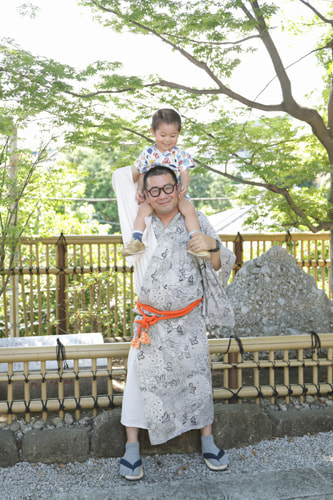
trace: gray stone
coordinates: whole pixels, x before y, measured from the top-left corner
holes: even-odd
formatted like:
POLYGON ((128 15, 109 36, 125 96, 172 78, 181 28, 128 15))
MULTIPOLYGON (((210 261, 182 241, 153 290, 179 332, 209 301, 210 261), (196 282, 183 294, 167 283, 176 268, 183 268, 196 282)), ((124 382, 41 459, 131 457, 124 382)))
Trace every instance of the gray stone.
POLYGON ((125 430, 120 421, 121 410, 117 408, 112 410, 103 412, 95 418, 93 431, 91 437, 91 449, 94 456, 99 457, 113 457, 122 456, 124 452, 124 448, 126 439, 125 434, 125 430))
POLYGON ((263 440, 272 438, 272 424, 270 420, 257 405, 239 404, 232 404, 226 405, 218 402, 215 406, 215 420, 213 426, 213 432, 215 439, 216 445, 222 448, 227 449, 255 444, 263 440))
POLYGON ((82 428, 72 429, 62 428, 52 430, 48 432, 33 430, 23 436, 22 443, 22 460, 28 462, 59 463, 82 462, 88 459, 89 455, 89 439, 87 430, 82 428))
POLYGON ((275 412, 268 415, 272 424, 272 432, 275 437, 282 437, 286 436, 290 437, 299 436, 303 436, 308 433, 313 434, 320 432, 328 432, 332 430, 333 426, 333 408, 323 408, 319 409, 304 409, 296 410, 292 409, 286 412, 275 412))
POLYGON ((16 464, 19 460, 19 454, 16 440, 14 434, 9 430, 4 430, 0 429, 0 467, 10 467, 16 464))
POLYGON ((21 428, 20 423, 16 421, 17 422, 13 422, 10 426, 10 430, 13 432, 17 432, 21 428))
POLYGON ((69 425, 73 424, 74 418, 73 420, 73 416, 69 413, 66 413, 64 417, 64 420, 65 424, 69 425))
MULTIPOLYGON (((306 334, 313 330, 318 333, 325 333, 333 331, 333 304, 325 294, 323 290, 318 289, 314 278, 302 270, 297 264, 295 260, 286 250, 279 246, 273 246, 259 257, 249 261, 239 270, 234 281, 226 289, 227 295, 233 307, 235 315, 235 326, 234 331, 239 337, 306 334)), ((227 335, 231 333, 226 327, 223 332, 227 335)))
POLYGON ((45 425, 43 421, 37 421, 33 424, 33 428, 36 430, 40 430, 43 429, 45 425))

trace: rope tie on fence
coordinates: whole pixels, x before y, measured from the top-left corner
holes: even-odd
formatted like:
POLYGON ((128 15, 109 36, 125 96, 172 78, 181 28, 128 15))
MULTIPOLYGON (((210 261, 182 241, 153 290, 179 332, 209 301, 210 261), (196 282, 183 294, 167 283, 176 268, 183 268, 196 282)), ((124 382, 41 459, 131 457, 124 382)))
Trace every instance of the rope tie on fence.
POLYGON ((277 390, 276 387, 276 386, 269 385, 269 386, 272 390, 273 391, 273 395, 274 397, 278 397, 278 395, 279 395, 277 390))
POLYGON ((262 398, 265 396, 263 395, 262 390, 260 384, 259 386, 254 386, 257 391, 257 397, 262 398))
POLYGON ((11 375, 7 374, 8 380, 8 384, 9 386, 12 382, 12 376, 14 375, 11 375))
POLYGON ((317 392, 316 393, 317 396, 321 396, 320 385, 318 384, 313 384, 316 389, 317 392))
POLYGON ((29 373, 27 374, 24 373, 23 375, 24 377, 24 383, 28 384, 29 382, 29 373))
POLYGON ((114 407, 115 406, 113 401, 114 397, 113 394, 111 398, 109 394, 108 396, 109 402, 109 408, 113 409, 114 407))
POLYGON ((12 410, 13 402, 15 401, 11 401, 11 402, 10 404, 8 400, 7 401, 6 400, 8 409, 7 411, 8 415, 12 414, 13 413, 12 410))
POLYGON ((94 400, 94 404, 93 408, 96 409, 100 408, 99 407, 98 402, 98 395, 96 398, 93 396, 92 395, 93 402, 94 400))
POLYGON ((45 401, 41 399, 42 407, 42 412, 47 412, 47 405, 48 399, 45 400, 45 401))
POLYGON ((25 409, 26 409, 25 413, 30 413, 30 406, 31 400, 28 401, 24 400, 25 409))
POLYGON ((243 361, 243 357, 244 351, 243 346, 240 338, 236 335, 230 335, 229 338, 229 342, 226 350, 224 354, 227 354, 229 351, 231 344, 232 339, 233 339, 237 342, 242 359, 243 361))
POLYGON ((232 391, 234 390, 229 389, 232 394, 233 394, 231 400, 235 400, 240 399, 239 393, 242 389, 242 387, 239 387, 237 391, 232 391))
POLYGON ((66 361, 65 348, 63 344, 61 342, 59 338, 57 338, 56 356, 57 358, 58 368, 58 372, 60 372, 61 368, 61 360, 63 363, 63 369, 67 369, 69 368, 67 363, 66 361))
POLYGON ((97 371, 95 370, 96 371, 92 371, 93 381, 96 381, 97 377, 97 371))
POLYGON ((289 396, 293 395, 293 391, 290 386, 291 385, 283 384, 279 384, 282 386, 286 388, 288 392, 288 396, 289 396))
POLYGON ((311 339, 311 355, 312 357, 314 353, 317 349, 321 349, 321 342, 318 334, 314 331, 310 331, 311 339))
POLYGON ((61 401, 58 397, 59 406, 59 410, 65 410, 64 401, 64 397, 61 401))
POLYGON ((77 398, 74 398, 76 405, 76 410, 80 410, 81 409, 80 400, 80 396, 77 400, 77 398))

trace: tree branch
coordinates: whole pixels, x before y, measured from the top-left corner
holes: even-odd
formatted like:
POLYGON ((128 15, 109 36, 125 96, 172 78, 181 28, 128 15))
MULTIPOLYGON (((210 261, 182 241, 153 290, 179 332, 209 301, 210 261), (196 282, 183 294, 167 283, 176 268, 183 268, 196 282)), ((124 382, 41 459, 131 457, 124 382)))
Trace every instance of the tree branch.
POLYGON ((326 18, 309 3, 304 0, 298 0, 302 3, 309 8, 323 21, 328 24, 331 24, 333 27, 333 20, 331 20, 326 18))
POLYGON ((262 183, 239 178, 233 175, 226 172, 222 172, 212 167, 205 164, 194 158, 195 163, 211 171, 229 179, 235 182, 248 185, 262 188, 272 192, 283 196, 290 207, 296 215, 302 219, 301 223, 310 229, 314 233, 318 232, 322 230, 329 229, 333 227, 333 221, 324 221, 317 225, 313 225, 309 220, 306 214, 297 206, 295 202, 286 188, 281 188, 274 184, 270 183, 262 183))

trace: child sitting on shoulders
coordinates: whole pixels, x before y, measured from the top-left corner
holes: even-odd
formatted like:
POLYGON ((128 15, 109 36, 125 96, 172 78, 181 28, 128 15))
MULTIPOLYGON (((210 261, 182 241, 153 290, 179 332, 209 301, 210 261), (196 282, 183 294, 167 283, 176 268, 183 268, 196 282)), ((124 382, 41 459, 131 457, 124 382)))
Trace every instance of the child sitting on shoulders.
MULTIPOLYGON (((133 181, 138 183, 136 198, 139 204, 137 216, 134 223, 134 228, 131 240, 128 245, 123 251, 124 256, 136 255, 145 251, 145 246, 141 239, 146 226, 145 221, 145 217, 152 215, 152 211, 151 206, 146 203, 143 192, 143 179, 144 173, 158 165, 166 166, 174 170, 178 178, 180 187, 178 207, 185 219, 186 226, 190 237, 196 232, 201 231, 195 208, 189 199, 186 195, 190 183, 189 169, 194 167, 192 156, 176 145, 181 131, 181 117, 174 109, 160 109, 153 114, 151 128, 151 132, 156 142, 153 146, 149 146, 140 154, 132 168, 133 181)), ((210 259, 211 255, 208 251, 193 252, 188 250, 189 253, 198 257, 210 259)))

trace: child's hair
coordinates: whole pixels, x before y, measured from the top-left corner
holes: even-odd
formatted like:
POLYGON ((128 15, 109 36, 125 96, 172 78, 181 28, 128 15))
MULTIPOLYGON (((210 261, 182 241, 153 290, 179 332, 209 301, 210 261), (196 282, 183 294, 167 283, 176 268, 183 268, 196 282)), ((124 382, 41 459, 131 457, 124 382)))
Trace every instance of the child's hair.
POLYGON ((180 132, 181 128, 181 118, 178 112, 173 109, 165 108, 167 109, 160 109, 153 114, 151 127, 155 133, 161 123, 170 124, 176 123, 178 127, 178 131, 180 132))

